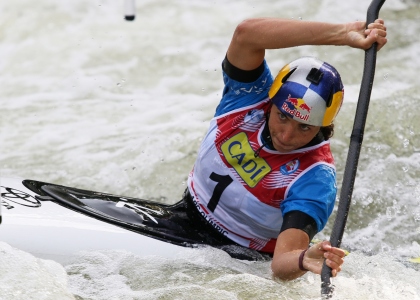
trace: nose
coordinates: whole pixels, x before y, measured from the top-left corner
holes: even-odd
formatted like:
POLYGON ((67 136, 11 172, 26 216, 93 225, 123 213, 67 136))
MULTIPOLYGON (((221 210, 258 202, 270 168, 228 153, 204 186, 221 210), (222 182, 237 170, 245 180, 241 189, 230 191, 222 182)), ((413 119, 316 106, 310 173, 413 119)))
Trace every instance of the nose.
POLYGON ((284 127, 282 132, 281 133, 281 137, 283 142, 286 143, 290 143, 294 137, 295 135, 295 128, 292 126, 289 125, 284 127))

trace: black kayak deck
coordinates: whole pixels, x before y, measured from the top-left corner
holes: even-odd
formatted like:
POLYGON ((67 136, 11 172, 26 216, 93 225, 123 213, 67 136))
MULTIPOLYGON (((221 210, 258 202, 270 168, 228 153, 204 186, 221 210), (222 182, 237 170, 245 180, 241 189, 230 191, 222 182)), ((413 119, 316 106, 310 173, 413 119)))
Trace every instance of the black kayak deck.
POLYGON ((169 205, 142 199, 114 195, 64 186, 32 180, 23 180, 23 185, 38 195, 38 199, 44 201, 50 201, 77 212, 88 216, 135 232, 140 234, 166 242, 185 247, 196 247, 200 245, 209 245, 223 250, 233 257, 245 260, 260 261, 270 260, 269 256, 247 248, 230 243, 222 244, 218 241, 213 241, 202 227, 196 225, 198 224, 187 216, 187 210, 185 201, 180 201, 173 205, 169 205))

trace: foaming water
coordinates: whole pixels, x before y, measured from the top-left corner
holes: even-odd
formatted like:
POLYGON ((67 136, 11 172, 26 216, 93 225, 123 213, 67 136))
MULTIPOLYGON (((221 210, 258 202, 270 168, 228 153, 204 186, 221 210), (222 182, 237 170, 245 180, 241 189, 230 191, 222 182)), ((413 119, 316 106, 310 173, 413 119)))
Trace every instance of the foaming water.
MULTIPOLYGON (((319 276, 308 274, 297 280, 283 283, 274 281, 271 277, 269 262, 246 263, 232 259, 226 253, 213 249, 201 249, 199 250, 187 250, 179 257, 171 260, 151 257, 137 257, 130 253, 114 251, 87 253, 78 258, 78 262, 67 266, 70 289, 79 297, 86 299, 209 299, 320 299, 319 284, 319 276)), ((355 252, 348 256, 346 264, 349 265, 338 278, 332 279, 335 286, 335 299, 419 299, 418 272, 384 254, 371 256, 355 252)))
POLYGON ((17 299, 21 300, 30 299, 74 299, 73 295, 69 290, 67 285, 68 277, 62 265, 50 260, 43 260, 35 257, 28 253, 15 249, 0 241, 0 263, 1 267, 0 278, 0 299, 17 299))
MULTIPOLYGON (((301 0, 267 1, 173 1, 169 3, 157 0, 137 1, 136 21, 127 23, 123 18, 123 1, 75 1, 59 3, 49 0, 39 0, 36 6, 28 0, 0 1, 0 99, 1 105, 0 132, 0 169, 2 176, 17 176, 94 190, 173 203, 181 197, 187 176, 194 162, 198 147, 221 96, 222 84, 220 65, 235 27, 242 20, 249 17, 272 16, 309 20, 351 21, 365 18, 368 2, 362 5, 356 0, 340 2, 329 0, 310 2, 301 0)), ((386 1, 380 15, 387 20, 389 44, 378 53, 376 74, 351 208, 342 246, 350 250, 342 273, 334 279, 336 299, 420 299, 418 284, 420 277, 419 265, 409 262, 408 258, 420 256, 420 121, 417 110, 420 92, 417 75, 420 65, 418 32, 420 7, 417 0, 386 1)), ((2 272, 0 299, 72 299, 122 299, 320 299, 320 276, 308 274, 293 282, 282 283, 272 280, 269 263, 244 263, 230 258, 223 252, 213 249, 188 249, 173 261, 158 256, 142 257, 119 251, 81 253, 63 267, 51 261, 39 259, 0 242, 2 272)), ((302 47, 266 53, 273 72, 300 55, 314 55, 335 65, 342 75, 345 85, 345 103, 337 120, 332 146, 340 187, 357 102, 364 57, 363 51, 341 47, 302 47)), ((328 238, 333 224, 332 219, 318 238, 328 238)))
POLYGON ((93 296, 103 299, 197 299, 197 297, 205 299, 233 299, 238 291, 234 286, 241 287, 247 284, 253 284, 245 289, 251 291, 261 283, 269 286, 274 284, 267 276, 268 263, 256 263, 252 266, 230 258, 227 254, 221 251, 212 249, 202 249, 200 250, 187 250, 176 259, 164 259, 156 257, 137 257, 131 253, 110 251, 106 252, 84 253, 77 262, 66 267, 70 281, 70 285, 78 296, 89 298, 93 296), (107 289, 97 288, 101 286, 107 289), (249 269, 253 273, 248 273, 249 269))

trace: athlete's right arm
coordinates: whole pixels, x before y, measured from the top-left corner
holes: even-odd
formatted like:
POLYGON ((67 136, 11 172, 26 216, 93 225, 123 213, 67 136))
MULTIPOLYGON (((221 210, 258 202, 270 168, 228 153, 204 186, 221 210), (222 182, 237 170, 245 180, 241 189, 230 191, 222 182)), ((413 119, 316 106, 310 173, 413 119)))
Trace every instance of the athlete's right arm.
POLYGON ((315 244, 308 248, 309 239, 307 233, 298 229, 290 228, 280 233, 277 240, 276 246, 271 265, 274 276, 285 281, 295 279, 303 275, 308 271, 310 271, 316 274, 320 274, 321 272, 324 260, 331 269, 334 278, 340 270, 344 261, 345 251, 339 248, 333 247, 328 241, 325 241, 315 244))
POLYGON ((266 49, 277 49, 286 48, 304 45, 344 45, 356 48, 367 49, 376 41, 378 44, 378 50, 387 43, 386 30, 383 20, 379 19, 372 23, 365 29, 365 22, 360 21, 356 22, 337 24, 286 19, 270 18, 257 18, 245 20, 237 26, 227 53, 228 60, 235 66, 243 70, 252 70, 260 66, 264 58, 266 49))

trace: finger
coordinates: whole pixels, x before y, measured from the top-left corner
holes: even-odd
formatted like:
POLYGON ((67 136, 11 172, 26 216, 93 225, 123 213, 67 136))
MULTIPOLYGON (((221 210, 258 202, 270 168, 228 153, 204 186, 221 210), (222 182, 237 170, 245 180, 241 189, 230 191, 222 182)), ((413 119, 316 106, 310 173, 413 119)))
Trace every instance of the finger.
POLYGON ((326 265, 330 267, 332 269, 341 270, 341 266, 343 265, 344 261, 344 259, 338 256, 333 256, 329 254, 330 255, 325 255, 325 259, 326 265))
POLYGON ((326 241, 322 242, 322 248, 325 252, 329 252, 333 253, 342 257, 344 257, 346 253, 346 251, 342 249, 337 247, 333 247, 329 241, 326 241))
POLYGON ((332 269, 332 276, 335 277, 336 277, 339 272, 341 271, 341 267, 337 269, 332 269))
POLYGON ((372 42, 376 42, 378 46, 377 48, 378 52, 387 42, 387 37, 386 39, 387 34, 386 32, 379 30, 373 30, 369 35, 368 39, 369 38, 370 38, 372 42))
POLYGON ((378 26, 385 26, 384 23, 385 23, 384 20, 380 19, 376 19, 375 21, 369 24, 369 25, 378 26))
POLYGON ((369 24, 368 24, 367 28, 386 28, 385 23, 383 19, 376 19, 375 21, 369 24))
POLYGON ((376 35, 379 37, 385 37, 387 36, 387 32, 383 30, 379 29, 376 29, 374 30, 376 35))
POLYGON ((324 241, 320 243, 319 246, 318 250, 322 253, 323 256, 326 252, 331 251, 332 247, 329 241, 324 241))
POLYGON ((346 252, 342 249, 333 247, 327 252, 326 253, 326 254, 330 254, 336 256, 340 258, 344 258, 346 256, 346 252))
POLYGON ((329 260, 334 263, 338 265, 342 265, 344 262, 344 256, 334 254, 330 252, 326 252, 324 255, 325 259, 329 260))
POLYGON ((366 37, 366 41, 369 46, 374 43, 377 42, 378 46, 378 50, 384 46, 387 42, 387 37, 386 39, 387 33, 387 32, 382 30, 378 30, 376 29, 374 30, 368 30, 366 31, 367 35, 366 37))
POLYGON ((322 240, 321 245, 324 249, 324 250, 329 249, 333 248, 332 247, 330 242, 328 241, 323 241, 322 240))
POLYGON ((387 43, 387 40, 388 42, 387 38, 382 38, 380 42, 378 42, 377 52, 378 51, 387 43))
POLYGON ((367 30, 381 30, 385 32, 386 32, 387 29, 385 25, 377 23, 372 23, 367 26, 367 30))
POLYGON ((375 42, 379 42, 380 40, 381 39, 386 37, 386 31, 375 29, 368 29, 365 31, 366 37, 366 42, 369 44, 371 44, 375 42))

